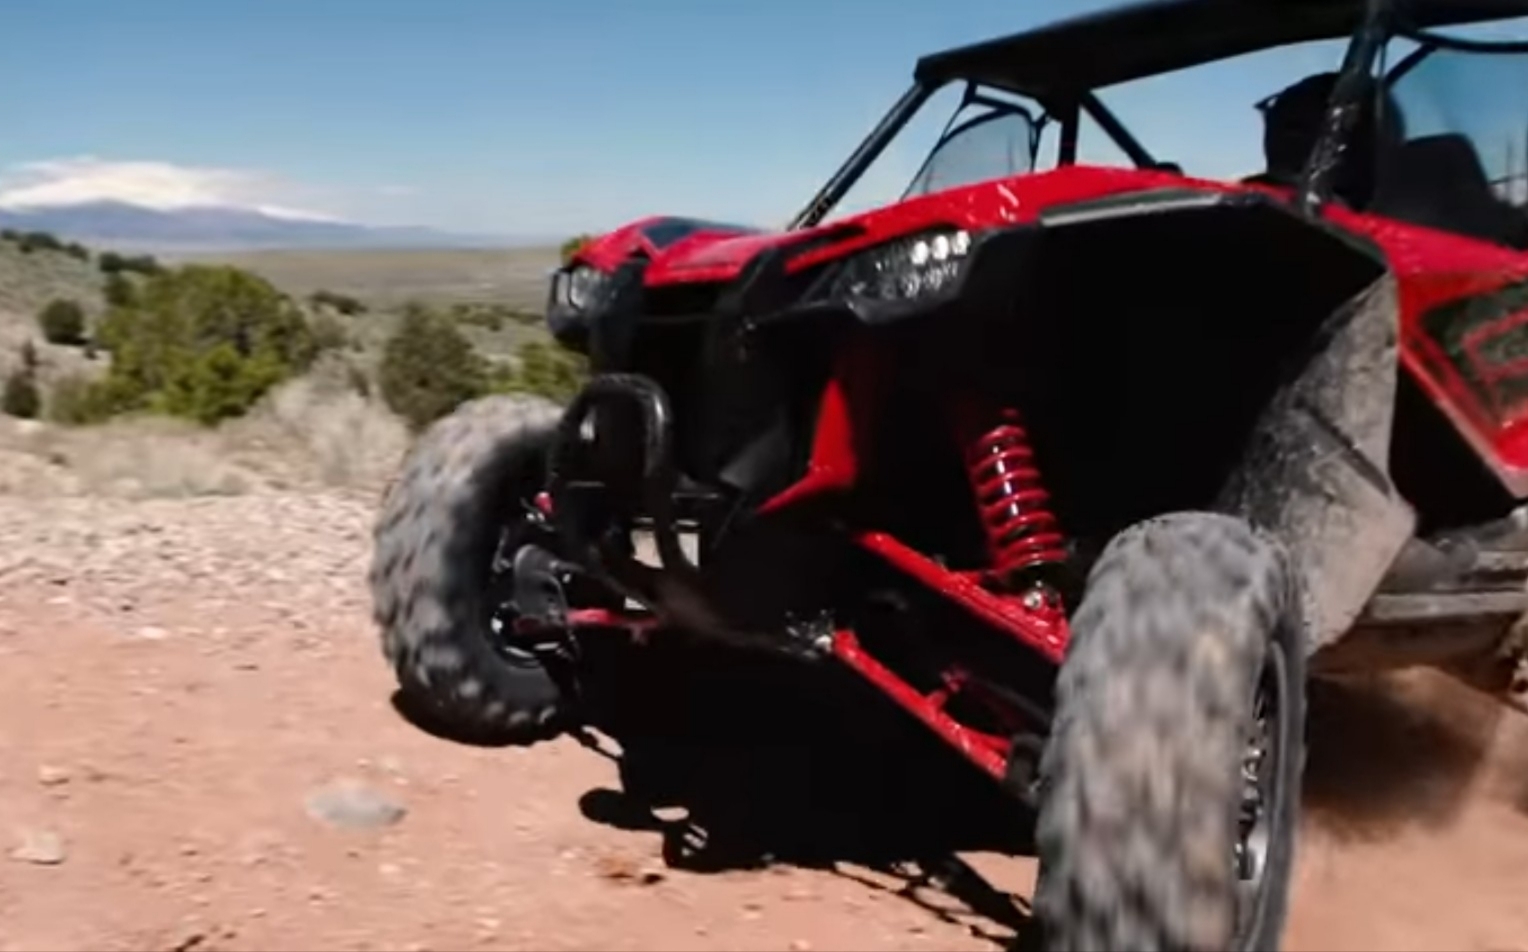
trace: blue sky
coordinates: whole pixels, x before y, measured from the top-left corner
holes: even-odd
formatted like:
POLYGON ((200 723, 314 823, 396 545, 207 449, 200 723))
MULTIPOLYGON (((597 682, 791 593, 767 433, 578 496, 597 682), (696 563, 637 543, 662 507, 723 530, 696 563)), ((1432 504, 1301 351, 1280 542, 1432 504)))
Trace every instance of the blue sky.
MULTIPOLYGON (((135 189, 186 201, 202 197, 372 221, 541 236, 604 227, 650 212, 674 212, 776 224, 806 199, 904 88, 917 55, 1098 7, 1097 0, 777 0, 765 3, 683 0, 53 0, 27 3, 0 2, 0 52, 8 91, 0 102, 0 198, 135 189)), ((1226 175, 1256 169, 1259 128, 1250 103, 1307 72, 1335 65, 1335 50, 1280 53, 1191 80, 1120 92, 1114 106, 1148 143, 1193 169, 1226 175)), ((894 191, 914 170, 930 131, 912 147, 890 155, 875 182, 894 191)))

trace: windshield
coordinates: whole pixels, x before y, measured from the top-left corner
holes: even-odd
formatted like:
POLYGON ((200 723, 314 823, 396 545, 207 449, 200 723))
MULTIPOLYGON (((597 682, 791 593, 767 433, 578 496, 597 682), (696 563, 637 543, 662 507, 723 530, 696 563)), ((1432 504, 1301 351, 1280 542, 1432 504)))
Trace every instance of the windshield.
POLYGON ((1373 210, 1382 214, 1516 248, 1528 248, 1528 46, 1517 45, 1488 48, 1419 48, 1408 40, 1409 54, 1390 71, 1390 108, 1395 112, 1398 140, 1380 148, 1380 187, 1373 210))
POLYGON ((978 102, 959 109, 904 193, 903 198, 925 195, 962 185, 1027 173, 1034 169, 1038 142, 1038 126, 1026 111, 1014 105, 978 102))

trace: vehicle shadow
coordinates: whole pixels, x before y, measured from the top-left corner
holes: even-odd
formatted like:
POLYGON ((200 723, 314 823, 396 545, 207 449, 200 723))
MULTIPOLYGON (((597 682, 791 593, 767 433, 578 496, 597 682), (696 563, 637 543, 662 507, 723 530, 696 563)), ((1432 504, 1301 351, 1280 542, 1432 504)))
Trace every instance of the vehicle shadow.
POLYGON ((837 666, 805 671, 804 666, 707 648, 650 648, 634 651, 613 650, 591 663, 592 726, 616 743, 620 789, 590 789, 579 802, 585 816, 602 824, 661 833, 665 863, 693 872, 718 872, 785 864, 824 870, 900 897, 1001 947, 1022 936, 1030 920, 1027 901, 995 887, 956 854, 965 851, 1028 854, 1032 818, 1022 806, 911 720, 837 666))
POLYGON ((1502 713, 1501 706, 1438 672, 1420 671, 1312 681, 1309 694, 1308 751, 1304 790, 1305 815, 1309 823, 1343 841, 1381 840, 1413 826, 1435 829, 1447 826, 1466 805, 1485 766, 1502 713))
MULTIPOLYGON (((586 724, 574 737, 617 764, 620 787, 590 789, 579 800, 580 811, 592 821, 620 829, 660 833, 665 864, 700 874, 788 865, 823 870, 908 901, 998 947, 1024 948, 1034 941, 1028 900, 994 886, 956 853, 973 851, 1030 856, 1033 815, 920 726, 837 665, 809 666, 707 646, 659 643, 638 648, 615 639, 586 643, 583 670, 586 724)), ((410 724, 441 739, 476 746, 505 746, 501 741, 462 735, 397 691, 391 705, 410 724)))

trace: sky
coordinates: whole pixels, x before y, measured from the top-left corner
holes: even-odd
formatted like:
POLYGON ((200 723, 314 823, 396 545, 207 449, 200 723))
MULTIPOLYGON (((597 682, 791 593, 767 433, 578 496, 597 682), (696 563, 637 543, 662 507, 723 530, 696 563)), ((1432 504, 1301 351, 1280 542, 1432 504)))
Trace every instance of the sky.
MULTIPOLYGON (((0 104, 0 206, 111 197, 164 207, 212 203, 262 208, 276 213, 499 234, 550 236, 596 230, 651 213, 687 214, 767 225, 781 225, 832 172, 909 83, 917 56, 1107 5, 1096 0, 587 0, 57 0, 26 3, 0 2, 0 56, 7 90, 0 104)), ((1104 97, 1150 147, 1193 171, 1230 175, 1257 171, 1260 128, 1252 103, 1311 71, 1335 67, 1341 49, 1328 45, 1261 56, 1207 76, 1173 77, 1104 97)), ((877 201, 896 197, 949 114, 949 105, 935 101, 865 183, 877 201)))

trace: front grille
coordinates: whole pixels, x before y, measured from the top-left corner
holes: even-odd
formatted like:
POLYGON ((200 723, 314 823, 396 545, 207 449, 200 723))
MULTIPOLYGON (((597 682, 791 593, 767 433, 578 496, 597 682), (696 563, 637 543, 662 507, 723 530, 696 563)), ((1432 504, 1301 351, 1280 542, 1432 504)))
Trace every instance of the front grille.
POLYGON ((641 312, 644 316, 659 317, 698 317, 710 313, 715 307, 725 285, 721 282, 700 282, 644 288, 641 312))

